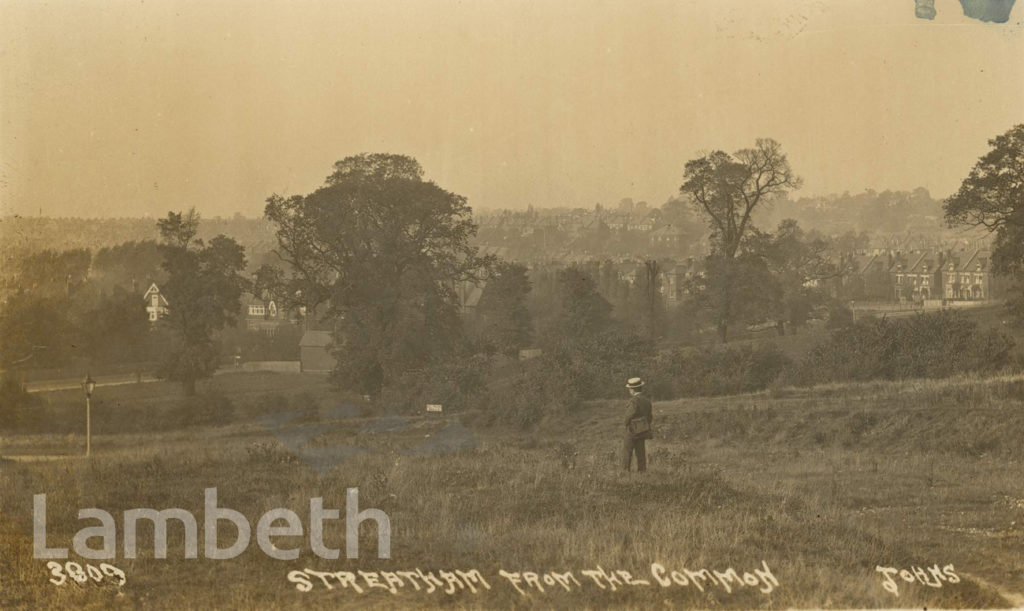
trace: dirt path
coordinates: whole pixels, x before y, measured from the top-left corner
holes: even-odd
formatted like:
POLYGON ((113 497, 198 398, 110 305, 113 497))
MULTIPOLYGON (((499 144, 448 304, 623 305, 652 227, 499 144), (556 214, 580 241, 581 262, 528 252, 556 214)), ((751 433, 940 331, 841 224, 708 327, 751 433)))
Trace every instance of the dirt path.
MULTIPOLYGON (((28 393, 49 392, 83 388, 81 379, 75 379, 50 380, 27 382, 24 387, 28 393)), ((133 374, 116 374, 118 375, 96 376, 96 387, 102 387, 141 383, 155 382, 159 380, 149 374, 138 377, 133 374)))
POLYGON ((0 456, 0 461, 27 462, 40 462, 60 460, 71 459, 83 459, 85 458, 84 454, 80 455, 8 455, 0 456))

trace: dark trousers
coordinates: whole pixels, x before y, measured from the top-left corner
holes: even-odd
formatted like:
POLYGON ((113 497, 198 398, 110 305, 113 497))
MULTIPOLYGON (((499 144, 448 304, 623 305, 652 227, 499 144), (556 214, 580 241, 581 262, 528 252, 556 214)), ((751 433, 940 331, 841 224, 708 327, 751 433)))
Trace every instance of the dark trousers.
POLYGON ((640 438, 634 438, 631 434, 627 434, 624 439, 623 458, 623 468, 628 471, 631 469, 632 459, 635 452, 636 456, 637 468, 637 472, 645 472, 647 466, 645 445, 646 439, 640 438))

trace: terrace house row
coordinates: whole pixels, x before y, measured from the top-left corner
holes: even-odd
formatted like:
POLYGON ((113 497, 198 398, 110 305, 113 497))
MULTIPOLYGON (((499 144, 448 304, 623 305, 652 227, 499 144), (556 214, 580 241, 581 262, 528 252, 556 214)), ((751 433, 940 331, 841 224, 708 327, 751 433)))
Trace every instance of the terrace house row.
POLYGON ((964 251, 927 250, 907 253, 893 252, 853 256, 843 263, 849 271, 842 279, 843 294, 848 298, 867 301, 913 303, 939 299, 950 301, 983 301, 1002 297, 1003 290, 999 278, 992 273, 990 252, 982 248, 964 251))

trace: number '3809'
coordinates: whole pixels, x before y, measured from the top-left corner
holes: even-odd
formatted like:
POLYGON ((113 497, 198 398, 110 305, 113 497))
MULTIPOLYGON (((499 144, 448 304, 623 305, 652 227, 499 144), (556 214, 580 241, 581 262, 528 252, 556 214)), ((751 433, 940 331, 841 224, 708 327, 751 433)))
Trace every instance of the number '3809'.
POLYGON ((98 567, 91 564, 82 565, 76 562, 68 561, 63 564, 52 561, 46 564, 52 576, 49 581, 56 586, 62 586, 70 580, 78 584, 84 584, 90 581, 97 583, 109 580, 119 587, 126 583, 126 577, 124 571, 115 566, 102 562, 98 567))

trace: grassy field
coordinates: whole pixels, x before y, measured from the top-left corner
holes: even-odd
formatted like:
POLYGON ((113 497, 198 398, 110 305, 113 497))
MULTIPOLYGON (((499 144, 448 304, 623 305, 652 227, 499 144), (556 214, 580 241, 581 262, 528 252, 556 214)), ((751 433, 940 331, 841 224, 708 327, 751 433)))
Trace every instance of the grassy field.
MULTIPOLYGON (((176 429, 172 415, 185 399, 163 382, 113 388, 95 402, 93 457, 0 462, 0 606, 25 608, 86 607, 210 608, 215 607, 507 607, 864 608, 1007 607, 1024 605, 1024 446, 1024 376, 842 385, 655 403, 657 438, 649 444, 650 472, 625 474, 617 467, 622 402, 597 402, 576 413, 553 416, 533 433, 492 426, 487 412, 379 418, 370 407, 333 393, 322 378, 282 374, 237 374, 210 380, 208 389, 232 398, 232 424, 176 429), (167 559, 152 559, 151 526, 140 526, 140 558, 122 557, 120 512, 132 508, 186 508, 196 516, 202 534, 203 489, 217 487, 219 505, 240 511, 253 524, 269 508, 291 508, 308 524, 309 498, 322 496, 326 507, 344 509, 346 488, 358 487, 360 508, 381 508, 392 521, 391 560, 377 559, 374 528, 363 528, 359 560, 316 558, 306 537, 280 537, 279 548, 300 547, 297 561, 271 560, 253 542, 241 556, 225 561, 183 558, 184 535, 172 522, 167 559), (96 521, 77 521, 78 508, 100 507, 118 521, 117 565, 127 582, 52 585, 45 561, 32 558, 32 494, 46 493, 49 545, 70 546, 74 533, 96 521), (361 582, 363 592, 311 578, 311 591, 300 592, 287 574, 304 569, 333 572, 478 570, 491 588, 415 591, 408 581, 394 593, 361 582), (654 562, 684 577, 684 569, 752 572, 766 564, 779 585, 724 585, 692 575, 686 584, 659 585, 650 571, 654 562), (365 449, 322 475, 285 446, 310 436, 310 449, 345 445, 365 449), (957 577, 928 585, 894 576, 898 597, 886 589, 876 566, 910 569, 946 566, 957 577), (543 590, 501 577, 501 572, 572 573, 567 589, 538 577, 543 590), (598 569, 627 572, 649 584, 612 584, 583 572, 598 569), (479 441, 474 449, 444 453, 430 443, 454 432, 460 441, 479 441), (266 418, 283 411, 297 413, 287 424, 266 418)), ((0 451, 6 456, 55 455, 81 449, 81 393, 47 393, 57 434, 5 436, 0 451)), ((344 520, 324 528, 326 544, 344 550, 344 520)), ((222 547, 233 538, 226 524, 219 530, 222 547)))

